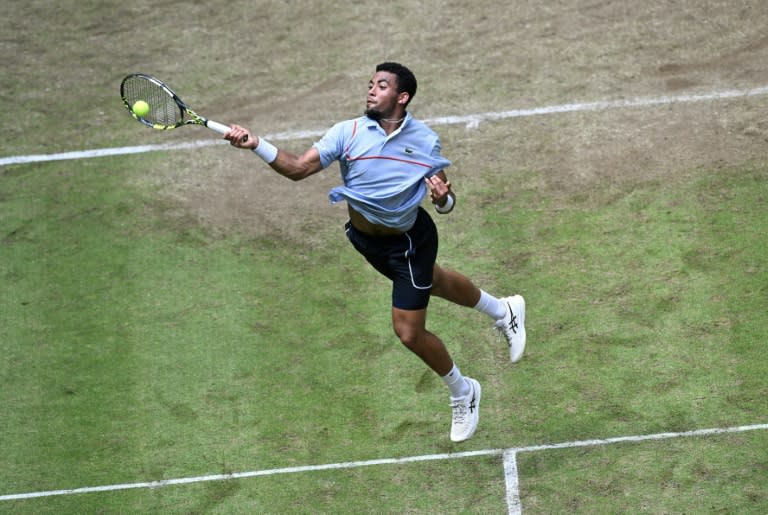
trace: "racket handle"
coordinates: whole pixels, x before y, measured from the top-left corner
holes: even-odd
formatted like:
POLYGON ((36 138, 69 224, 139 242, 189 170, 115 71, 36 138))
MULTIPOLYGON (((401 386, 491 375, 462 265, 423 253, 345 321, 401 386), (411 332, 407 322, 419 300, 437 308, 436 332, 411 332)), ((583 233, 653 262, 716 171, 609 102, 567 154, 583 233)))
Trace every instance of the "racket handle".
MULTIPOLYGON (((228 133, 231 129, 230 127, 220 123, 210 120, 206 120, 206 127, 211 129, 222 134, 228 133)), ((247 135, 242 137, 242 141, 244 144, 248 139, 247 135)))
POLYGON ((206 120, 206 127, 211 129, 222 134, 228 133, 231 129, 230 127, 220 123, 210 120, 206 120))

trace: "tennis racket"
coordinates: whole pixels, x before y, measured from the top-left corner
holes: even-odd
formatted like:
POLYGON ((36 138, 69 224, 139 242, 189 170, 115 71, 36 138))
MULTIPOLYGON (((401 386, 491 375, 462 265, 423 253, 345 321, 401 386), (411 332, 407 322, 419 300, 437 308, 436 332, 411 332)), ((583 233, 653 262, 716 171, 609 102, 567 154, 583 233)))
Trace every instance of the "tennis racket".
POLYGON ((139 73, 133 73, 122 80, 120 88, 121 96, 125 106, 134 118, 148 127, 161 130, 170 130, 185 125, 201 125, 224 135, 230 131, 230 127, 208 119, 196 113, 186 105, 172 89, 160 80, 150 75, 139 73), (141 101, 146 102, 149 107, 148 112, 137 114, 134 109, 135 103, 141 101))

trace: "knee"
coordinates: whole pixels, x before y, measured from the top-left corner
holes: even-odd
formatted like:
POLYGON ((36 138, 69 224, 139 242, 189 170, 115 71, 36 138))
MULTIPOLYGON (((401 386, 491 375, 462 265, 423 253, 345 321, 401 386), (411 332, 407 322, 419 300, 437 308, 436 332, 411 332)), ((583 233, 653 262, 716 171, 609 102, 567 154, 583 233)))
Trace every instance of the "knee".
POLYGON ((393 327, 395 333, 403 345, 412 350, 416 350, 419 349, 424 338, 424 331, 412 326, 408 324, 402 324, 395 323, 393 327))

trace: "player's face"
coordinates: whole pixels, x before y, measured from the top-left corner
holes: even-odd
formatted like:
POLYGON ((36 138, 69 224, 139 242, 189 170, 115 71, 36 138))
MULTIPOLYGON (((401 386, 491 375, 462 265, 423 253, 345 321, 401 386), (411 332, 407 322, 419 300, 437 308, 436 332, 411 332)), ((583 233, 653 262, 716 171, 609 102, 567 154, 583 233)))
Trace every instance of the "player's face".
POLYGON ((394 118, 407 100, 409 94, 405 93, 398 93, 397 88, 397 76, 389 72, 381 71, 375 73, 368 85, 368 93, 366 99, 366 107, 365 114, 375 120, 394 118))

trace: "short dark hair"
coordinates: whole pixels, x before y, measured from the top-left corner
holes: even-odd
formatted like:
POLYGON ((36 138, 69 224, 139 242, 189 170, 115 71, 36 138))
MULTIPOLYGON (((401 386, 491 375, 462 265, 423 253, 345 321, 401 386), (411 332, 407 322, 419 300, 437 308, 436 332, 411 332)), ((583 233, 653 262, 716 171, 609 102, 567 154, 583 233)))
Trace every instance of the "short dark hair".
POLYGON ((397 87, 398 93, 407 92, 409 95, 409 99, 404 106, 407 106, 410 101, 415 95, 417 88, 417 81, 414 74, 407 67, 395 62, 384 62, 376 66, 376 72, 384 71, 394 74, 397 78, 397 87))

